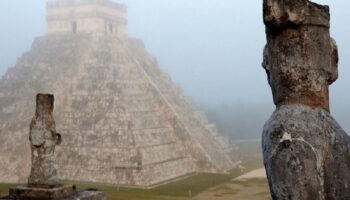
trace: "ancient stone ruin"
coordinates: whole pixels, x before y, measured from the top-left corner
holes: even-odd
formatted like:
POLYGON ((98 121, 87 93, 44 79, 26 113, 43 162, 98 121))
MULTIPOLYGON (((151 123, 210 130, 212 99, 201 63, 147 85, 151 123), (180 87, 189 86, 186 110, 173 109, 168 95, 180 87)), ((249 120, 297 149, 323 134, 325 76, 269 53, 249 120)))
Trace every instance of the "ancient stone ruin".
POLYGON ((263 145, 264 161, 273 199, 307 200, 312 199, 326 200, 350 199, 350 138, 332 117, 329 112, 329 95, 328 88, 337 78, 338 53, 336 43, 330 36, 329 30, 330 26, 330 16, 328 6, 322 6, 307 0, 284 1, 280 0, 264 0, 263 8, 264 14, 264 22, 266 26, 267 44, 264 51, 264 60, 263 65, 267 73, 269 83, 272 89, 274 101, 277 107, 275 112, 266 124, 263 133, 263 145))
POLYGON ((80 33, 86 33, 103 32, 116 35, 123 37, 127 37, 127 8, 125 5, 119 4, 104 0, 61 0, 57 1, 52 1, 47 4, 47 28, 48 34, 67 33, 71 33, 75 34, 80 33))
POLYGON ((28 180, 28 184, 34 187, 45 186, 49 186, 56 187, 59 183, 56 170, 54 166, 55 154, 54 155, 56 145, 60 144, 61 140, 60 134, 56 133, 55 122, 52 115, 54 104, 54 95, 48 95, 38 94, 36 98, 36 109, 35 114, 31 122, 30 127, 30 134, 29 136, 30 140, 32 164, 31 167, 31 172, 28 180))
POLYGON ((62 0, 48 3, 48 34, 35 40, 30 51, 21 56, 14 68, 10 68, 0 81, 0 140, 4 142, 0 146, 0 181, 11 182, 25 181, 30 173, 30 161, 29 142, 22 139, 28 133, 27 124, 33 112, 31 97, 38 93, 55 93, 57 105, 55 110, 56 128, 64 139, 61 145, 56 147, 57 159, 55 165, 61 179, 77 180, 82 181, 148 187, 164 183, 198 172, 224 173, 234 167, 229 141, 217 133, 215 126, 209 123, 205 115, 199 111, 189 97, 184 96, 180 88, 174 84, 168 74, 159 68, 156 59, 149 54, 140 40, 128 37, 126 30, 126 7, 106 0, 62 0))
POLYGON ((52 115, 54 104, 54 96, 50 94, 38 94, 36 97, 36 109, 35 114, 30 125, 30 130, 29 137, 31 149, 31 156, 32 160, 31 165, 31 173, 28 180, 28 184, 25 186, 20 186, 10 189, 8 197, 4 197, 0 199, 4 200, 8 200, 12 199, 17 200, 105 200, 106 198, 105 193, 98 191, 94 191, 88 190, 80 192, 76 192, 75 186, 71 185, 63 185, 59 182, 54 165, 55 157, 55 146, 61 142, 61 138, 60 134, 56 133, 54 119, 52 115))

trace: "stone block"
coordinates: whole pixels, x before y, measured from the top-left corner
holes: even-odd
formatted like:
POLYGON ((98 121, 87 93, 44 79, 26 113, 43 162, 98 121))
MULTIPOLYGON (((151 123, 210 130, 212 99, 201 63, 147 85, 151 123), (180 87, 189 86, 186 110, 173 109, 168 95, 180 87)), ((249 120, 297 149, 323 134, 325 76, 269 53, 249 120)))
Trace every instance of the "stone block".
POLYGON ((10 189, 9 193, 10 197, 16 200, 56 200, 64 198, 66 198, 73 195, 75 191, 75 186, 71 185, 63 185, 58 187, 50 188, 39 188, 24 186, 20 186, 13 188, 10 189))

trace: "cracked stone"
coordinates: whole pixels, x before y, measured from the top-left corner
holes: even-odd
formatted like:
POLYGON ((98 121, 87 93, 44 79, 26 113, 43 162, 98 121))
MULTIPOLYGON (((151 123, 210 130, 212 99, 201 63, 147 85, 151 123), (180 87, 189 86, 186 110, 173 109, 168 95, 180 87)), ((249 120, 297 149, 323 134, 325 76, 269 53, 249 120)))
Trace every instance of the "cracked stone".
POLYGON ((338 77, 338 51, 335 41, 330 37, 329 28, 330 15, 328 6, 322 6, 306 0, 285 1, 279 0, 264 0, 264 21, 266 28, 267 44, 264 50, 264 56, 263 66, 266 71, 273 95, 274 102, 277 108, 264 127, 262 144, 264 157, 264 162, 269 182, 271 192, 273 200, 300 200, 317 199, 321 200, 350 199, 350 190, 347 189, 350 182, 350 138, 329 113, 329 87, 338 77))

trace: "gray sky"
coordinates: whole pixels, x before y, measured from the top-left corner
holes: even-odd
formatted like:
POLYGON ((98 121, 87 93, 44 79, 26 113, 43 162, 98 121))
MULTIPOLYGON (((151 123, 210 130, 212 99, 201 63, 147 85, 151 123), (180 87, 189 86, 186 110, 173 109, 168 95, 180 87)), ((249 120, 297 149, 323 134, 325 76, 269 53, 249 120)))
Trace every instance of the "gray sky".
MULTIPOLYGON (((169 72, 175 82, 182 86, 186 94, 193 97, 195 101, 201 104, 213 106, 223 104, 267 106, 273 108, 271 92, 266 80, 265 71, 261 68, 262 52, 265 41, 264 27, 262 21, 262 0, 248 0, 244 1, 232 0, 115 0, 127 4, 129 8, 129 31, 131 36, 141 38, 150 52, 157 58, 162 68, 169 72)), ((0 27, 2 28, 0 40, 0 74, 4 73, 7 67, 13 66, 20 55, 29 49, 34 38, 45 34, 45 0, 2 0, 0 8, 0 27)), ((331 31, 338 44, 340 51, 339 79, 331 88, 331 99, 333 113, 345 128, 350 128, 349 116, 350 100, 349 88, 350 84, 350 39, 349 12, 350 0, 319 0, 314 2, 327 4, 331 6, 332 26, 331 31)))

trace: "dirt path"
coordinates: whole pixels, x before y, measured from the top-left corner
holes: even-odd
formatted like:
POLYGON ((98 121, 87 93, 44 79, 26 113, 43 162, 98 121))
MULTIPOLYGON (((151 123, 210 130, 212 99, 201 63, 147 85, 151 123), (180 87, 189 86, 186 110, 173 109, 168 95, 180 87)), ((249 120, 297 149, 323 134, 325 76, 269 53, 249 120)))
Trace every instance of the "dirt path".
POLYGON ((245 174, 234 179, 234 181, 238 180, 255 179, 257 178, 266 179, 266 173, 264 168, 260 168, 262 169, 258 169, 245 174))

